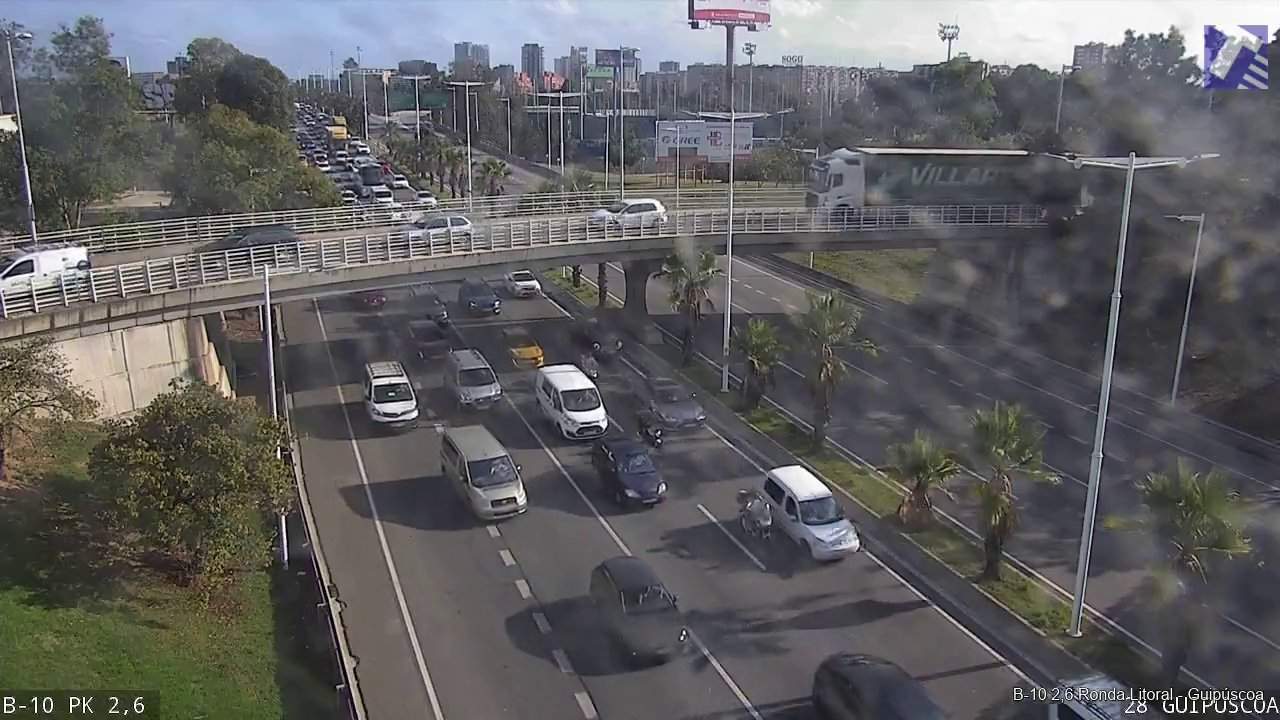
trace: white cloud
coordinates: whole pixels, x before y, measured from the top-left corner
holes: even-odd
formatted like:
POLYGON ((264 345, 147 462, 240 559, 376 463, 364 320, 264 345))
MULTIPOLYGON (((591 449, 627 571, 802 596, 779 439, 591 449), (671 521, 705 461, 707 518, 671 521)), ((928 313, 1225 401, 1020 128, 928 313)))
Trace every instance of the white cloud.
POLYGON ((783 17, 796 17, 803 18, 815 15, 823 11, 824 7, 820 0, 773 0, 771 7, 776 14, 783 17))
POLYGON ((555 14, 567 16, 576 15, 580 12, 576 3, 572 0, 555 0, 553 1, 544 3, 544 7, 555 14))
POLYGON ((790 39, 792 35, 790 31, 786 27, 778 26, 773 27, 781 37, 785 39, 790 39))

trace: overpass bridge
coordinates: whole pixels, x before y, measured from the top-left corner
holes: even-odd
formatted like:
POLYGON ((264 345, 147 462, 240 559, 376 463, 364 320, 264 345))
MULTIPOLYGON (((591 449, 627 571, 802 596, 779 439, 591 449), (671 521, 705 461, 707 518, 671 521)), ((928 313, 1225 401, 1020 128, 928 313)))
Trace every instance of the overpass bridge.
MULTIPOLYGON (((425 274, 439 281, 516 268, 541 268, 606 261, 622 262, 627 278, 624 317, 641 322, 647 315, 644 289, 650 276, 673 250, 722 249, 731 220, 726 210, 686 210, 669 213, 670 221, 660 227, 621 229, 591 224, 585 217, 542 217, 477 225, 471 233, 412 238, 402 231, 309 240, 288 244, 176 255, 70 273, 22 289, 0 291, 0 339, 43 334, 63 339, 261 304, 262 276, 270 269, 273 296, 282 302, 419 283, 425 274)), ((734 247, 745 254, 787 251, 937 247, 949 243, 1007 243, 1013 253, 1045 226, 1040 208, 1028 206, 907 206, 872 208, 857 216, 794 208, 746 208, 733 212, 734 247)))

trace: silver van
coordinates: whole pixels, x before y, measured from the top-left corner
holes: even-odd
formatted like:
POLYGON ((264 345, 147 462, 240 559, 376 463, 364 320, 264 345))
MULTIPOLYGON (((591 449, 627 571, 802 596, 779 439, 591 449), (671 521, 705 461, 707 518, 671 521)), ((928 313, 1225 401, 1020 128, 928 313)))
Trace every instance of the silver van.
POLYGON ((445 358, 444 385, 446 389, 453 397, 460 408, 487 409, 500 400, 503 392, 499 380, 489 363, 479 351, 473 348, 465 348, 450 351, 445 358))
POLYGON ((517 465, 499 441, 483 426, 448 427, 443 433, 441 447, 442 473, 478 518, 489 520, 520 514, 527 510, 527 496, 520 476, 521 466, 517 465))

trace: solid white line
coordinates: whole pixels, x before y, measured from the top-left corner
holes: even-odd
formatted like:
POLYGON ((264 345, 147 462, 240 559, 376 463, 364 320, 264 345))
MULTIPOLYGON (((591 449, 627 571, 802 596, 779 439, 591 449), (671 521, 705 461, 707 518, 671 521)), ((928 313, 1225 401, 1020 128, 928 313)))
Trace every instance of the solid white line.
POLYGON ((1074 435, 1068 434, 1066 436, 1071 440, 1079 444, 1088 446, 1091 443, 1074 435))
POLYGON ((954 379, 949 379, 949 383, 954 386, 959 388, 963 388, 964 384, 954 379))
POLYGON ((734 281, 739 283, 743 286, 742 287, 749 289, 753 289, 752 286, 744 281, 739 280, 734 281))
POLYGON ((704 506, 699 502, 695 507, 736 546, 763 572, 767 570, 766 566, 742 543, 704 506))
POLYGON ((926 366, 925 368, 927 372, 933 375, 937 376, 939 374, 935 369, 926 366))
POLYGON ((536 611, 532 613, 533 620, 539 631, 545 635, 550 634, 551 631, 551 627, 544 613, 536 611))
POLYGON ((800 309, 796 306, 790 303, 784 303, 785 307, 789 310, 793 312, 800 312, 800 309))
POLYGON ((573 668, 565 651, 559 648, 554 648, 551 652, 556 663, 561 672, 565 674, 573 674, 573 668))
POLYGON ((400 613, 407 632, 420 677, 427 694, 433 717, 437 720, 445 719, 426 664, 416 630, 411 617, 395 564, 392 558, 379 512, 376 505, 342 390, 321 312, 317 301, 313 299, 313 307, 325 347, 326 353, 351 447, 378 538, 384 562, 388 570, 400 613))
POLYGON ((500 537, 500 532, 497 526, 493 525, 487 525, 486 529, 490 537, 495 539, 500 537))
POLYGON ((584 716, 585 720, 598 720, 598 715, 592 700, 586 692, 579 691, 574 694, 575 698, 584 716))
POLYGON ((866 375, 874 380, 879 382, 885 385, 889 385, 889 382, 868 371, 853 363, 842 359, 841 361, 843 365, 866 375))
POLYGON ((528 583, 525 579, 522 578, 515 581, 515 585, 522 599, 530 599, 532 595, 531 589, 528 583))
POLYGON ((750 716, 756 720, 763 720, 746 696, 715 657, 710 652, 694 631, 689 629, 689 639, 692 640, 704 657, 743 706, 750 716))
POLYGON ((515 566, 516 562, 510 550, 506 549, 501 549, 499 552, 500 557, 505 567, 510 567, 515 566))

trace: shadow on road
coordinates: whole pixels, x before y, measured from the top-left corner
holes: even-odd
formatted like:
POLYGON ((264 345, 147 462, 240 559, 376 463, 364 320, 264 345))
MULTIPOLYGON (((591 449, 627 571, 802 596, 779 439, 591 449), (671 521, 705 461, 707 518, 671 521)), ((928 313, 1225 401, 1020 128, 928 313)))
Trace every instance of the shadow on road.
POLYGON ((371 495, 382 521, 416 529, 452 531, 475 527, 477 523, 442 475, 432 475, 369 483, 367 496, 364 484, 348 485, 340 488, 340 494, 351 509, 362 517, 373 518, 367 497, 371 495))

